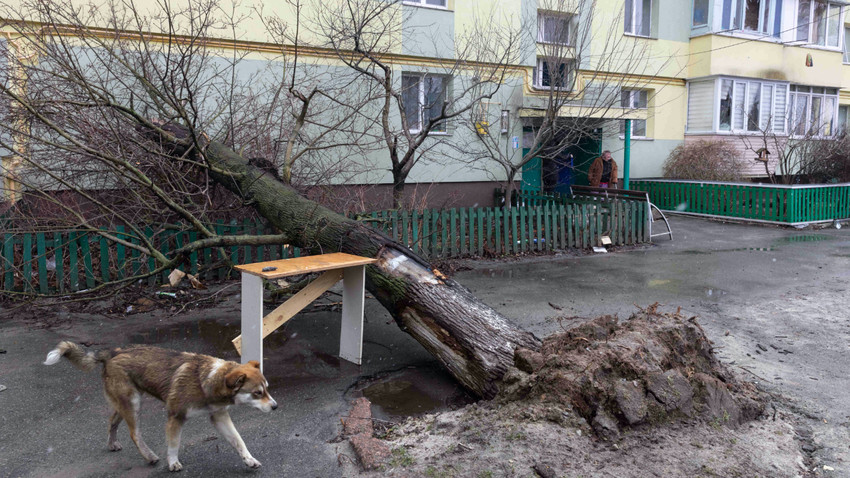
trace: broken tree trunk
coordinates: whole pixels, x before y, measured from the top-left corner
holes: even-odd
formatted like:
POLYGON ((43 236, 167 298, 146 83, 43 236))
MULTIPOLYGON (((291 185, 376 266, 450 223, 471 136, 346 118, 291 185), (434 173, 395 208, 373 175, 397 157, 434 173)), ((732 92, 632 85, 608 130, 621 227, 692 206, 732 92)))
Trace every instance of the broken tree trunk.
POLYGON ((351 220, 303 197, 292 188, 265 172, 253 166, 231 149, 217 142, 210 142, 203 152, 214 180, 240 196, 289 238, 293 245, 319 252, 342 252, 379 259, 376 264, 366 268, 366 287, 387 309, 401 328, 412 336, 437 358, 464 387, 480 397, 489 398, 498 392, 496 382, 513 362, 514 349, 519 346, 537 350, 541 341, 532 334, 515 326, 494 310, 476 298, 467 288, 444 276, 421 258, 383 234, 357 221, 351 220))

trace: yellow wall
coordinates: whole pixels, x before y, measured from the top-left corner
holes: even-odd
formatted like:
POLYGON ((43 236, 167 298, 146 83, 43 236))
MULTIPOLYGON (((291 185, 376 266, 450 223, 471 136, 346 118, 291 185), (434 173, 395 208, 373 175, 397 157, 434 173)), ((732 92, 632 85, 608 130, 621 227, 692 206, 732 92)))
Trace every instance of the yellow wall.
POLYGON ((740 38, 716 35, 705 35, 691 40, 691 58, 688 68, 688 77, 695 78, 713 75, 726 75, 786 81, 796 84, 850 88, 850 72, 845 72, 849 69, 842 65, 842 53, 809 47, 790 46, 764 41, 750 41, 740 38), (806 67, 806 58, 809 53, 812 56, 814 67, 806 67))

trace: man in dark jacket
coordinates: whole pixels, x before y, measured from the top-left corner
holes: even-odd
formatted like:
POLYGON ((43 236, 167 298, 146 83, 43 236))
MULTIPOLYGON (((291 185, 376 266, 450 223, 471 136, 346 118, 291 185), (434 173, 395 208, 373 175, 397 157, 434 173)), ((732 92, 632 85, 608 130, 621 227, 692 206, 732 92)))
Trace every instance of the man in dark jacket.
POLYGON ((616 162, 612 159, 610 150, 605 150, 600 157, 596 158, 592 164, 588 172, 589 185, 593 187, 618 188, 618 170, 616 162))

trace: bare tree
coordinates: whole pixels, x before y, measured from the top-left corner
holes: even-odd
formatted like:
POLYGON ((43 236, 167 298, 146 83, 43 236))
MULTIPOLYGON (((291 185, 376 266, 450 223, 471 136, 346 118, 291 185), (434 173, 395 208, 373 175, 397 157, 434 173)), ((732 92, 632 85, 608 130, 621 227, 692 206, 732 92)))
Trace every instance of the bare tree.
POLYGON ((479 141, 466 145, 458 145, 460 154, 473 166, 485 171, 499 170, 503 173, 506 205, 510 207, 517 177, 526 165, 536 158, 558 163, 569 148, 578 146, 582 138, 616 134, 624 119, 634 118, 645 122, 646 115, 636 114, 636 109, 647 109, 647 103, 653 100, 649 85, 662 71, 670 67, 671 57, 653 57, 648 41, 618 34, 611 34, 608 25, 616 25, 623 21, 623 13, 605 12, 604 18, 599 18, 595 0, 544 0, 539 3, 536 28, 527 28, 523 41, 534 46, 530 51, 536 51, 530 85, 533 92, 525 97, 516 97, 494 109, 488 105, 470 110, 469 120, 465 124, 475 132, 479 141), (501 111, 515 112, 522 109, 521 124, 506 124, 501 111), (514 135, 523 139, 512 145, 506 138, 514 135))
POLYGON ((435 51, 446 47, 440 43, 445 39, 428 36, 428 26, 402 28, 405 23, 401 1, 367 0, 348 0, 344 2, 326 4, 315 21, 315 28, 327 46, 335 52, 339 60, 363 79, 376 93, 375 120, 373 126, 388 156, 393 185, 393 196, 396 207, 402 207, 406 182, 413 168, 424 161, 435 161, 440 157, 435 151, 448 142, 444 135, 456 127, 456 122, 483 101, 491 98, 503 88, 508 71, 514 69, 519 57, 521 29, 506 29, 495 11, 479 13, 462 34, 455 35, 453 52, 431 67, 405 66, 392 61, 403 36, 417 36, 420 40, 433 42, 435 51))
MULTIPOLYGON (((262 83, 264 67, 241 70, 245 57, 221 57, 221 32, 236 32, 241 10, 228 8, 214 0, 190 0, 177 10, 164 0, 148 11, 128 0, 80 10, 65 2, 49 0, 27 0, 16 6, 0 5, 6 28, 14 30, 10 43, 18 53, 9 56, 0 97, 10 108, 0 126, 0 145, 13 153, 23 166, 12 172, 30 195, 44 206, 30 211, 29 223, 44 227, 69 226, 103 236, 153 261, 154 265, 139 275, 97 285, 93 291, 124 284, 186 264, 191 250, 228 245, 292 244, 313 251, 341 251, 379 259, 367 269, 367 288, 388 309, 399 325, 439 359, 454 376, 473 393, 488 397, 495 394, 498 380, 511 364, 515 347, 539 348, 539 339, 517 327, 405 247, 360 222, 350 220, 306 198, 276 176, 276 168, 257 167, 238 153, 255 150, 254 137, 264 141, 262 134, 241 135, 240 127, 265 128, 268 124, 246 124, 246 118, 281 118, 283 113, 267 114, 298 81, 262 83), (268 235, 219 236, 210 225, 213 218, 237 210, 263 216, 280 234, 268 235), (160 251, 142 230, 145 225, 180 222, 200 237, 169 253, 160 251), (261 113, 236 114, 254 108, 261 113)), ((451 114, 443 105, 441 115, 451 114)))

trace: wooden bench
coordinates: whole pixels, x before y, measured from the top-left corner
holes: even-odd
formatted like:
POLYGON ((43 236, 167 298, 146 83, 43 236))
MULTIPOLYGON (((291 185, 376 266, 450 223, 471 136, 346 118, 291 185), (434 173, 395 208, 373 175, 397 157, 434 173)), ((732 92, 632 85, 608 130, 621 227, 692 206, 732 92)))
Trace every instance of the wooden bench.
POLYGON ((641 191, 619 189, 572 185, 570 189, 573 197, 586 198, 597 200, 624 199, 646 201, 648 205, 649 236, 651 241, 653 237, 668 235, 671 241, 673 238, 671 229, 668 221, 666 217, 650 200, 647 192, 641 191), (656 216, 664 221, 667 231, 653 234, 652 231, 652 223, 656 220, 656 216))
POLYGON ((343 281, 342 317, 339 358, 361 365, 365 282, 365 266, 378 260, 342 253, 329 253, 320 255, 240 265, 235 268, 241 271, 241 334, 232 341, 241 356, 242 364, 254 359, 263 365, 263 339, 286 322, 339 281, 343 281), (263 318, 263 281, 320 271, 324 273, 263 318))

